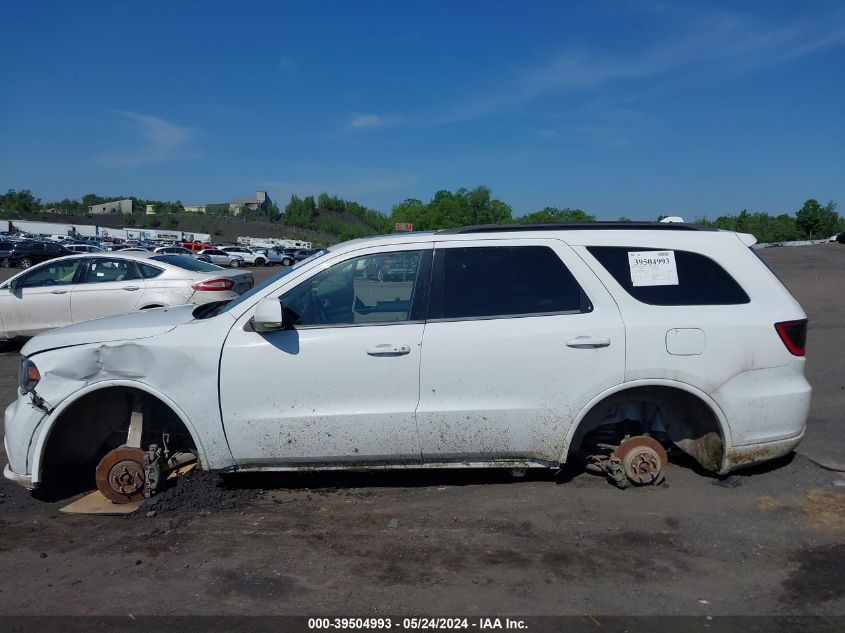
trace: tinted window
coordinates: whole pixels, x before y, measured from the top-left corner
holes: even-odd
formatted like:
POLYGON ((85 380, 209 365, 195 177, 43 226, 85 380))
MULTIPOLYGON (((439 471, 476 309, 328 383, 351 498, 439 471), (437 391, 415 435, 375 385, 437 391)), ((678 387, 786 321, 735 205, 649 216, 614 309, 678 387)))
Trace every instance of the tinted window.
POLYGON ((436 254, 436 291, 432 291, 432 311, 429 318, 459 319, 464 318, 481 318, 591 310, 589 303, 576 280, 552 249, 542 246, 495 246, 440 249, 436 254))
POLYGON ((593 246, 587 249, 597 259, 629 294, 641 302, 653 305, 675 306, 682 305, 724 305, 749 303, 749 297, 734 279, 715 261, 703 255, 693 252, 678 250, 673 251, 677 271, 678 283, 670 285, 633 286, 628 252, 668 250, 637 247, 623 247, 593 246))
POLYGON ((72 259, 70 260, 64 260, 39 267, 18 279, 15 284, 18 287, 28 288, 33 287, 68 285, 73 283, 78 269, 81 263, 80 259, 72 259))
POLYGON ((423 296, 425 290, 417 292, 418 278, 421 286, 427 286, 430 264, 430 251, 404 251, 392 253, 368 255, 347 260, 328 268, 296 286, 281 297, 287 316, 294 326, 324 326, 399 322, 423 319, 425 300, 423 296))
POLYGON ((102 283, 134 280, 140 277, 134 262, 117 259, 96 258, 90 260, 89 266, 85 276, 84 283, 102 283))
POLYGON ((198 272, 213 272, 223 270, 219 267, 184 255, 160 255, 150 258, 151 261, 158 261, 191 271, 198 272))
POLYGON ((142 276, 146 279, 152 278, 156 277, 164 272, 163 269, 158 268, 147 264, 139 264, 142 276))

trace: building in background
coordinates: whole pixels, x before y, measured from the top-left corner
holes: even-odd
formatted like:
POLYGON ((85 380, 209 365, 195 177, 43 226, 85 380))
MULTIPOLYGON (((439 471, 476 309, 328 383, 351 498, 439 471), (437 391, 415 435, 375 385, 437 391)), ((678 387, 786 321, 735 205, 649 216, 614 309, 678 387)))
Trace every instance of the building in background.
POLYGON ((206 205, 183 205, 184 212, 189 213, 199 213, 204 214, 208 211, 206 205))
POLYGON ((133 203, 131 199, 125 199, 116 201, 103 203, 104 204, 93 205, 88 207, 88 213, 94 215, 100 215, 116 213, 131 214, 133 209, 133 203))
POLYGON ((150 204, 146 204, 148 205, 145 205, 145 214, 148 215, 154 215, 155 213, 155 205, 150 204))
POLYGON ((232 200, 229 204, 229 210, 232 215, 240 215, 244 210, 255 211, 262 210, 266 211, 272 202, 267 193, 263 191, 258 191, 254 198, 239 198, 232 200))

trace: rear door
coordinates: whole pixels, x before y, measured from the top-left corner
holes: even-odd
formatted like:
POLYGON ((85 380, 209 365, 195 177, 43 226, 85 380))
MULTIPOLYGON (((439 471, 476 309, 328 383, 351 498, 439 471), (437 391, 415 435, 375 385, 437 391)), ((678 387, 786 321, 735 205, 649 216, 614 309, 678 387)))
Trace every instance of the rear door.
POLYGON ((128 313, 134 310, 145 290, 145 283, 134 261, 117 257, 90 257, 80 283, 74 287, 71 299, 71 310, 73 323, 102 317, 128 313))
POLYGON ((424 460, 482 462, 503 458, 528 458, 555 462, 560 459, 570 425, 581 409, 596 395, 624 380, 625 330, 615 302, 587 266, 563 242, 553 239, 482 240, 445 242, 436 245, 429 312, 423 342, 420 375, 420 403, 416 414, 424 460))

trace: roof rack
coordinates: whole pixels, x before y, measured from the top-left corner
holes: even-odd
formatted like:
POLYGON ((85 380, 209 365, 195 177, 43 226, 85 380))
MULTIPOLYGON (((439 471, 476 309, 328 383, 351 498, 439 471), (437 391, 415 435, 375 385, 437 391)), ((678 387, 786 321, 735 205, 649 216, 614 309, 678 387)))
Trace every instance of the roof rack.
POLYGON ((470 226, 439 230, 437 234, 461 234, 524 231, 611 230, 626 230, 699 231, 717 231, 717 229, 696 224, 686 223, 636 222, 602 221, 583 223, 551 223, 529 224, 493 224, 470 226))

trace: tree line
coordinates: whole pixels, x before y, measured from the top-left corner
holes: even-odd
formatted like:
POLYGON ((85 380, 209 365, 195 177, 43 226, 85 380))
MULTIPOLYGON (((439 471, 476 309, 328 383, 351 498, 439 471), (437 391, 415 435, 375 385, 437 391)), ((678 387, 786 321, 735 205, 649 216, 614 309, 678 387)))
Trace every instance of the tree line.
MULTIPOLYGON (((313 230, 335 236, 341 241, 374 234, 391 232, 396 224, 412 224, 415 230, 433 230, 480 224, 584 222, 596 222, 596 216, 578 208, 549 207, 516 217, 510 205, 495 197, 487 186, 479 186, 472 189, 460 188, 455 191, 440 190, 427 202, 417 199, 407 199, 394 205, 389 215, 328 193, 302 197, 293 194, 283 210, 273 203, 263 210, 243 213, 244 221, 262 220, 286 226, 313 230)), ((845 230, 845 218, 840 217, 833 201, 823 205, 815 199, 808 199, 794 214, 741 211, 737 214, 720 216, 713 220, 703 217, 694 218, 694 222, 716 228, 753 234, 759 242, 777 242, 806 239, 821 239, 845 230)), ((55 208, 69 214, 87 213, 88 207, 125 198, 87 194, 80 200, 66 199, 56 202, 43 203, 29 190, 10 190, 0 196, 0 212, 5 218, 55 208)), ((167 226, 179 224, 171 215, 185 211, 181 202, 146 200, 129 196, 133 201, 133 212, 143 212, 147 204, 153 204, 158 214, 168 214, 167 226)), ((134 218, 127 218, 127 223, 134 226, 134 218)), ((621 216, 618 221, 630 221, 628 217, 621 216)))

